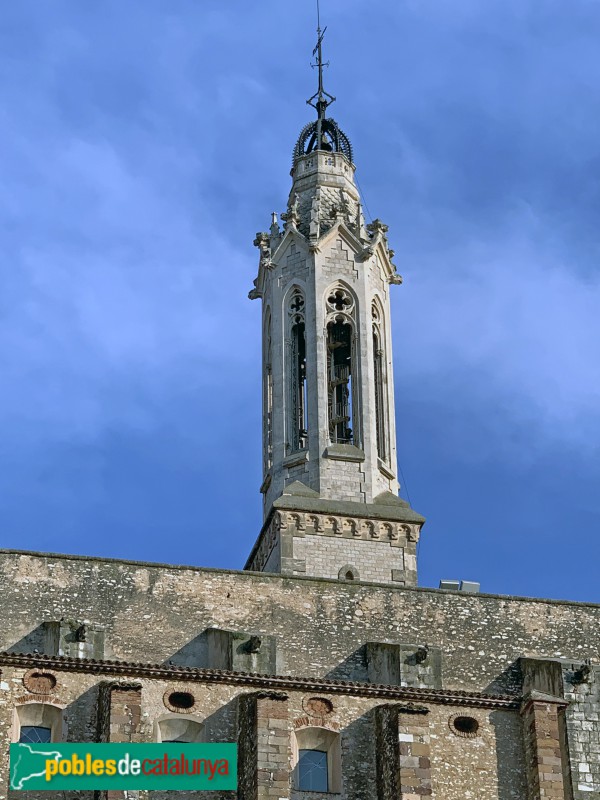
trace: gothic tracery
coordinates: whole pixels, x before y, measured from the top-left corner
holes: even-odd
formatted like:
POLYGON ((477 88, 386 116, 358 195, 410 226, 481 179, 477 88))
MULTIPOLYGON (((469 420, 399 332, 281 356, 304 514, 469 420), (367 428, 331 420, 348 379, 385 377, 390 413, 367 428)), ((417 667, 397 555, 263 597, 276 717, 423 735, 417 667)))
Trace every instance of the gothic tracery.
POLYGON ((354 298, 347 288, 340 284, 332 288, 326 295, 327 321, 327 366, 329 434, 332 443, 347 444, 357 444, 357 438, 355 429, 356 407, 356 329, 355 318, 356 306, 354 298))

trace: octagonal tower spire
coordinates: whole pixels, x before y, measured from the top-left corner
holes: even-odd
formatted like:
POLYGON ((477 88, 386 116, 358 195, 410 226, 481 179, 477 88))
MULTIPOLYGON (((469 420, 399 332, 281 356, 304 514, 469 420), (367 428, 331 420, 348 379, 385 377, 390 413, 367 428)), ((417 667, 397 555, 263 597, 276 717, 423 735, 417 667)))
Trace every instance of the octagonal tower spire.
POLYGON ((408 585, 416 583, 416 544, 423 521, 398 494, 389 286, 400 282, 388 243, 386 226, 378 220, 366 225, 357 186, 350 140, 326 110, 336 99, 323 88, 323 34, 319 20, 314 54, 318 71, 318 90, 307 102, 317 110, 317 119, 305 125, 294 147, 291 188, 281 230, 275 213, 268 232, 259 232, 254 242, 260 249, 259 272, 249 297, 263 299, 263 472, 264 526, 245 567, 257 570, 356 580, 392 581, 408 585))

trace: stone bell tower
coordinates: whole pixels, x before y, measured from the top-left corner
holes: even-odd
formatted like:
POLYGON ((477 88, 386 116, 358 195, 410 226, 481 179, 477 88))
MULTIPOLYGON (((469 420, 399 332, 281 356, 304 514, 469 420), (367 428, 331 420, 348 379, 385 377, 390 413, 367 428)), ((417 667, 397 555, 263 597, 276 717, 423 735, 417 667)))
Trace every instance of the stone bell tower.
POLYGON ((335 98, 323 90, 322 33, 317 42, 318 92, 307 102, 317 110, 317 119, 304 127, 293 150, 292 185, 281 229, 274 212, 269 232, 258 233, 254 243, 260 250, 259 271, 249 298, 262 298, 263 376, 263 474, 264 524, 245 569, 341 579, 416 584, 416 545, 424 519, 398 497, 398 493, 389 287, 401 283, 387 239, 387 226, 376 220, 366 225, 356 184, 352 149, 349 139, 326 111, 335 98))

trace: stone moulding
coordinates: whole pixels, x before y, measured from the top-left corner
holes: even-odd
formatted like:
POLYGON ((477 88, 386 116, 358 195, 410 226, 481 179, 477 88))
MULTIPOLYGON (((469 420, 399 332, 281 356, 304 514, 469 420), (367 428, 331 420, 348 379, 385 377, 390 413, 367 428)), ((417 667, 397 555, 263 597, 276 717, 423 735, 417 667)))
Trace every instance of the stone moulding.
POLYGON ((323 718, 331 715, 334 711, 334 707, 332 703, 328 698, 313 697, 303 699, 302 704, 304 710, 308 716, 323 718))
POLYGON ((495 695, 457 690, 416 688, 289 676, 270 676, 239 672, 105 660, 93 660, 35 654, 0 653, 0 665, 29 669, 36 667, 62 672, 70 672, 114 676, 126 676, 128 680, 139 678, 169 681, 178 680, 201 683, 240 686, 245 688, 258 687, 273 691, 282 690, 365 697, 398 699, 408 702, 407 708, 414 702, 482 708, 500 708, 518 711, 523 699, 519 696, 495 695))
MULTIPOLYGON (((293 725, 295 729, 306 727, 318 727, 328 729, 336 732, 340 730, 340 724, 336 721, 330 720, 325 717, 303 716, 293 720, 293 725)), ((423 713, 427 713, 425 709, 423 713)))
POLYGON ((55 695, 40 694, 36 695, 30 694, 15 697, 15 702, 17 705, 32 704, 47 704, 61 706, 62 704, 60 698, 55 695))
POLYGON ((481 735, 479 723, 477 720, 472 720, 475 724, 472 731, 466 731, 462 730, 455 724, 457 719, 458 720, 465 718, 464 712, 450 715, 448 723, 450 729, 454 735, 464 738, 476 738, 481 735))
POLYGON ((28 691, 34 695, 43 696, 49 696, 57 686, 58 681, 56 676, 52 671, 48 670, 31 669, 24 675, 22 680, 23 684, 28 691))
POLYGON ((262 571, 278 541, 281 533, 289 533, 295 537, 303 537, 308 535, 365 540, 386 543, 390 546, 404 548, 410 543, 416 543, 419 539, 420 525, 413 522, 400 522, 339 514, 289 510, 291 511, 275 511, 268 520, 245 566, 249 570, 262 571))

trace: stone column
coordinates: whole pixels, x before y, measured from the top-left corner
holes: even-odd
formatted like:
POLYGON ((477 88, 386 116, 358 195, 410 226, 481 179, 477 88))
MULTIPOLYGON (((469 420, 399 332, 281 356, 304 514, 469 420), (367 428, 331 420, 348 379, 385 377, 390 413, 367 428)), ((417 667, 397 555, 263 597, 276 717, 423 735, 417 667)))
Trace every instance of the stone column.
POLYGON ((289 734, 287 695, 273 692, 260 692, 239 698, 238 724, 239 732, 238 739, 239 749, 238 794, 239 800, 285 800, 290 797, 289 734))
POLYGON ((402 706, 387 705, 378 707, 375 711, 376 722, 377 782, 377 800, 421 800, 432 795, 429 722, 426 715, 428 710, 423 707, 409 709, 402 706))
POLYGON ((568 757, 561 746, 561 741, 564 737, 561 729, 562 719, 567 703, 555 697, 532 693, 525 700, 521 710, 523 723, 528 792, 528 800, 572 800, 572 790, 569 775, 568 757))

